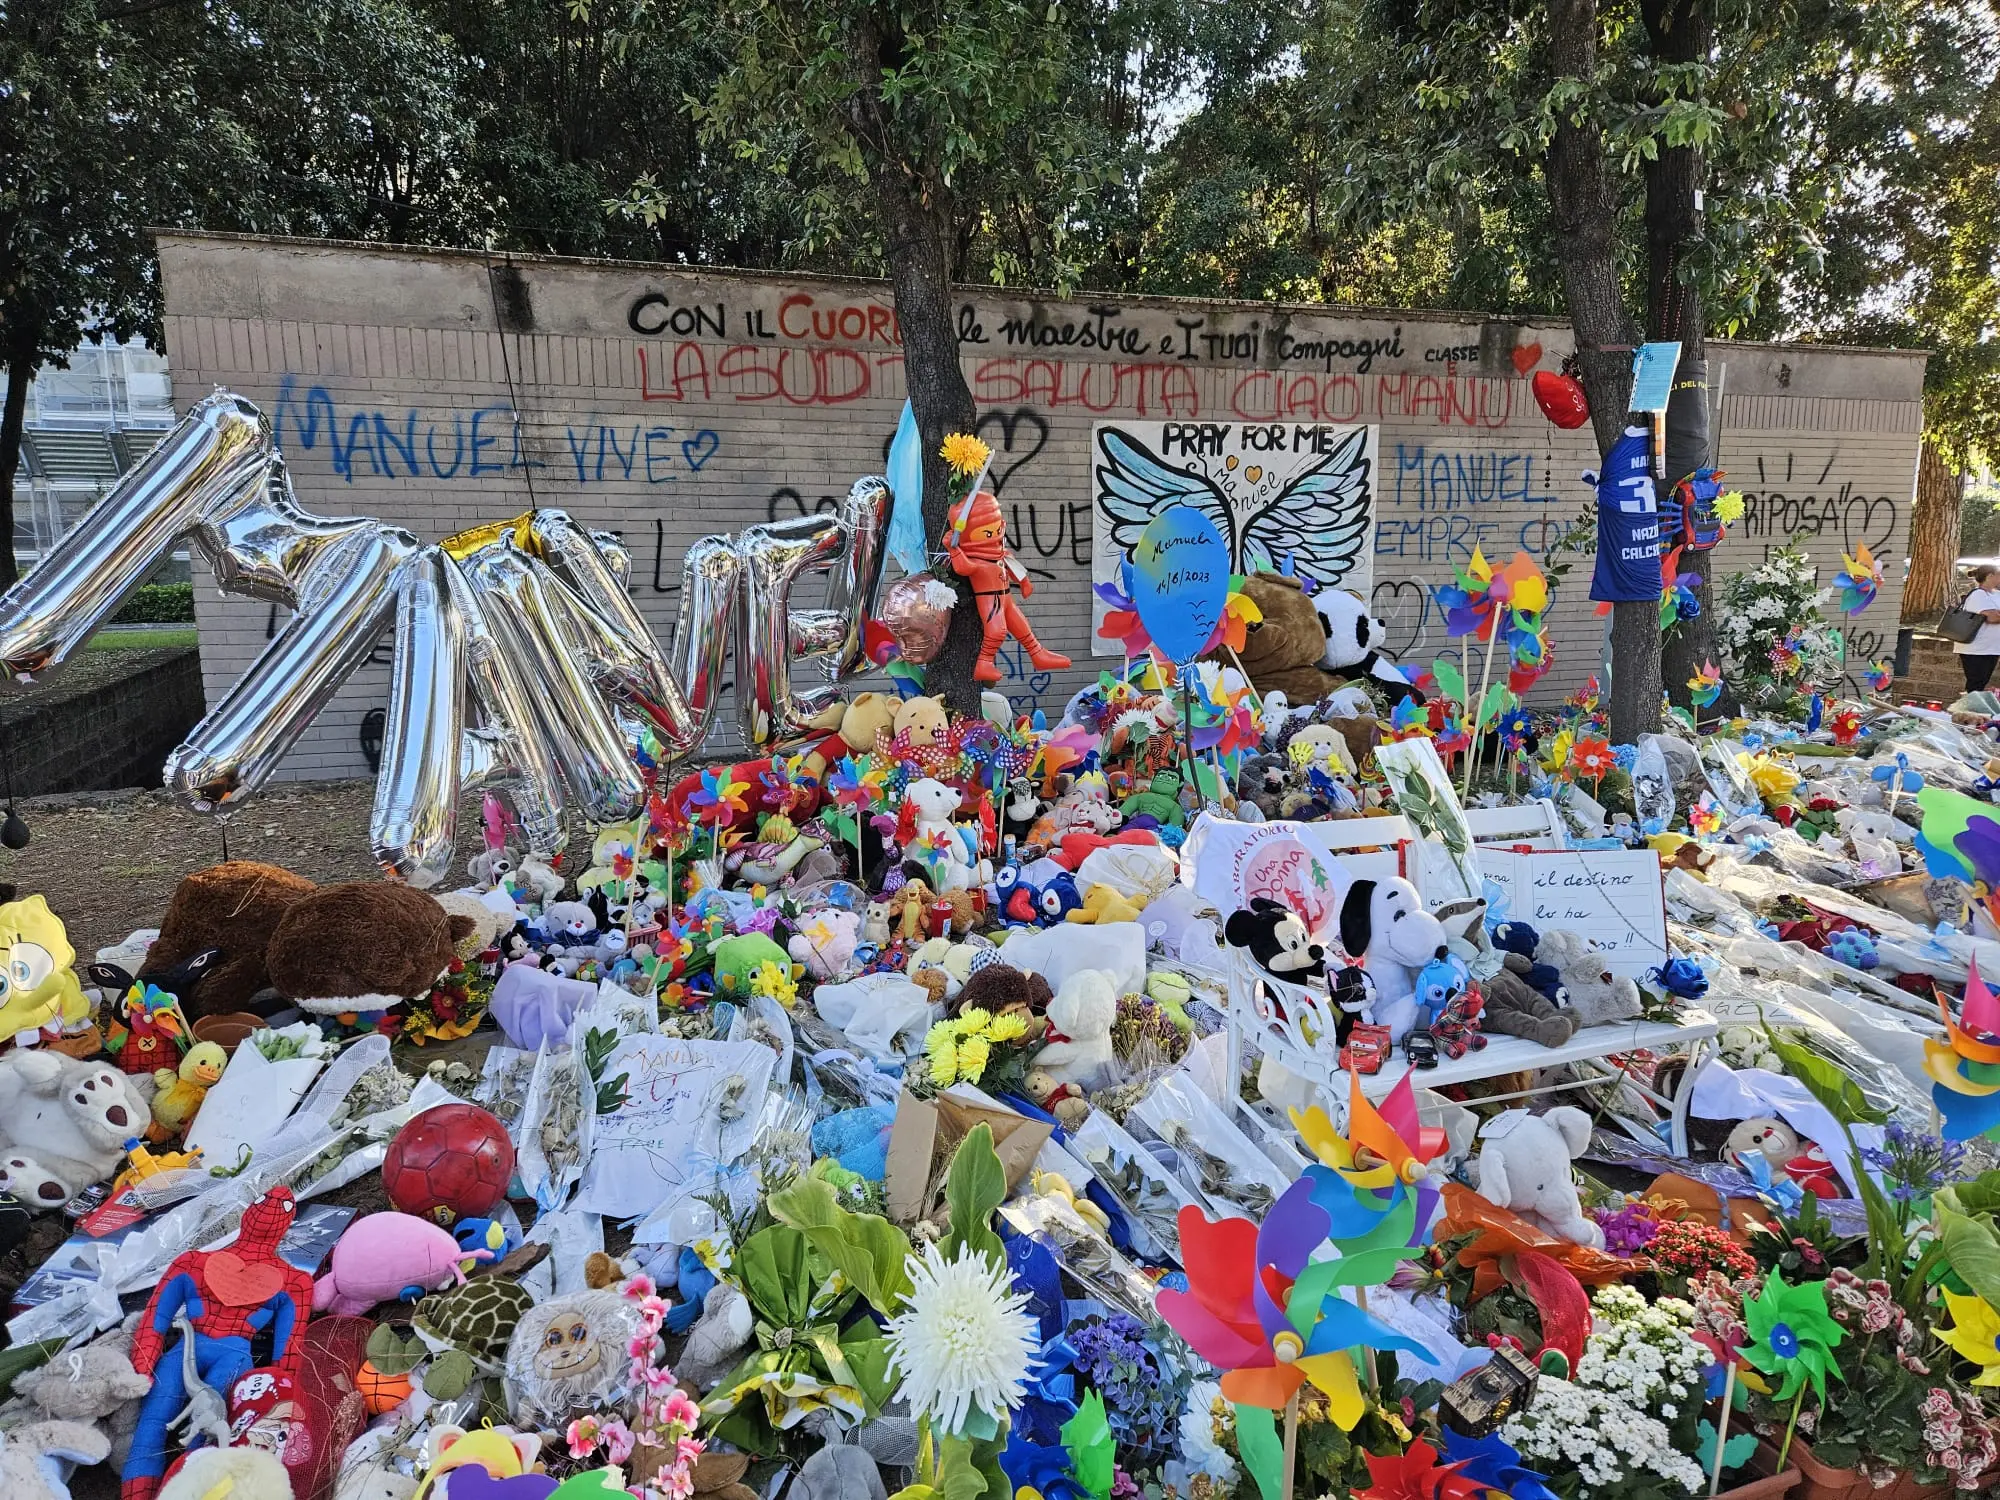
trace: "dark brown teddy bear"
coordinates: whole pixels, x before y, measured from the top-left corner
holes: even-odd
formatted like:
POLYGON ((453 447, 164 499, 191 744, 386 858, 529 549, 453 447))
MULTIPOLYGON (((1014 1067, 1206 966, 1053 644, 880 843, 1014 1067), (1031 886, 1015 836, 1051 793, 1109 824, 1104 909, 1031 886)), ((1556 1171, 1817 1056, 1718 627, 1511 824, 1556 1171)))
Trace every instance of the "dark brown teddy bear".
POLYGON ((431 895, 389 882, 355 882, 322 887, 293 904, 272 934, 266 955, 270 977, 280 994, 310 1013, 333 1015, 376 1011, 425 995, 455 955, 455 945, 475 928, 472 917, 449 915, 431 895))
POLYGON ((206 949, 220 950, 222 956, 180 1000, 191 1019, 245 1010, 252 998, 271 983, 266 966, 266 952, 271 936, 290 907, 317 889, 313 882, 277 866, 249 861, 229 861, 188 875, 177 884, 162 921, 160 935, 149 948, 140 979, 157 979, 206 949))
POLYGON ((1308 707, 1342 686, 1345 680, 1319 666, 1327 644, 1318 613, 1297 579, 1262 571, 1247 578, 1242 590, 1262 613, 1262 622, 1249 626, 1240 656, 1241 666, 1260 695, 1281 691, 1293 707, 1308 707))

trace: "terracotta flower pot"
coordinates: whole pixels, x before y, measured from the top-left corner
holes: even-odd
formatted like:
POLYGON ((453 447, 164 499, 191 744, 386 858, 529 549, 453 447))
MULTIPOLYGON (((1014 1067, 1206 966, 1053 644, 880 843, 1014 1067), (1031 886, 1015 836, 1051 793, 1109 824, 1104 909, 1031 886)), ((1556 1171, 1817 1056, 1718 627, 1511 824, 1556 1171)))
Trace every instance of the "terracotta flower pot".
POLYGON ((1798 1469, 1801 1478, 1792 1500, 1868 1500, 1886 1494, 1876 1490, 1868 1478, 1855 1469, 1836 1469, 1821 1463, 1814 1457, 1810 1443, 1795 1437, 1789 1455, 1790 1462, 1798 1469))
POLYGON ((232 1055, 239 1045, 255 1030, 264 1029, 266 1024, 261 1018, 246 1012, 235 1012, 203 1017, 192 1022, 191 1030, 196 1042, 213 1042, 232 1055))
POLYGON ((1777 1500, 1798 1485, 1801 1477, 1798 1468, 1789 1464, 1782 1472, 1777 1469, 1777 1452, 1773 1445, 1760 1441, 1751 1460, 1740 1473, 1740 1483, 1721 1491, 1719 1497, 1728 1497, 1732 1500, 1777 1500))

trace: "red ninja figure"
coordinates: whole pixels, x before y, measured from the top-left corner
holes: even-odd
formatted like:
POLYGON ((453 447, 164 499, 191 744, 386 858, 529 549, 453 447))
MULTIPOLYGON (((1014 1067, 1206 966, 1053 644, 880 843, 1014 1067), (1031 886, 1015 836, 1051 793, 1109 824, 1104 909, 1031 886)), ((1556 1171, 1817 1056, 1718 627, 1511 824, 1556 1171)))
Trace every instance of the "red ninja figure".
POLYGON ((1008 550, 1005 538, 1005 520, 994 495, 982 491, 955 505, 949 514, 951 544, 948 555, 953 571, 970 582, 978 608, 983 632, 982 649, 972 675, 981 683, 998 683, 1002 676, 995 662, 1001 643, 1010 635, 1021 643, 1036 670, 1069 668, 1071 659, 1042 646, 1011 593, 1017 583, 1023 598, 1031 596, 1034 587, 1026 571, 1008 550))
POLYGON ((154 1293, 134 1339, 131 1357, 135 1370, 154 1379, 152 1390, 144 1399, 123 1476, 121 1500, 151 1500, 161 1487, 169 1426, 190 1403, 188 1373, 224 1400, 240 1378, 253 1368, 252 1337, 269 1329, 273 1340, 270 1367, 287 1376, 295 1374, 300 1348, 298 1336, 309 1314, 313 1290, 312 1277, 281 1259, 277 1247, 294 1222, 295 1202, 288 1188, 275 1187, 244 1211, 236 1240, 220 1250, 186 1252, 173 1262, 154 1293), (190 1325, 184 1339, 174 1336, 177 1321, 190 1325))

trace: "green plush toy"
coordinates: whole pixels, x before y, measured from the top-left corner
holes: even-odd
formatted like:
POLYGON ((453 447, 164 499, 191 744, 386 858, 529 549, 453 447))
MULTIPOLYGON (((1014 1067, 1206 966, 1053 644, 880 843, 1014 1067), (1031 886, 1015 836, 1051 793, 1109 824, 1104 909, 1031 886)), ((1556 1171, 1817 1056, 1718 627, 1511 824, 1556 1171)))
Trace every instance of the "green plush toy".
POLYGON ((783 948, 767 934, 754 932, 723 938, 712 949, 713 969, 716 992, 722 995, 745 996, 750 994, 752 976, 766 963, 774 963, 789 975, 792 962, 783 948))
POLYGON ((1184 812, 1178 799, 1181 786, 1180 774, 1172 770, 1161 770, 1152 776, 1146 789, 1132 793, 1123 800, 1121 808, 1126 817, 1150 816, 1162 827, 1180 828, 1184 822, 1184 812))

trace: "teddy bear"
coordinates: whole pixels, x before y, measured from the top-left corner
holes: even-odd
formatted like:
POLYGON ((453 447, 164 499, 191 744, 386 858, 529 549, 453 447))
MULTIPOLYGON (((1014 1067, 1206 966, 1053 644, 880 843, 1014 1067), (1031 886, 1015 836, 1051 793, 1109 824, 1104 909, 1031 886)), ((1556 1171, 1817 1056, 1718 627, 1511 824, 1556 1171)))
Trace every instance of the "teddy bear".
POLYGON ((1275 978, 1299 985, 1325 975, 1325 949, 1313 941, 1304 921, 1285 904, 1267 897, 1254 897, 1248 908, 1232 913, 1224 927, 1224 941, 1231 946, 1245 950, 1256 963, 1275 978))
POLYGON ((907 783, 897 829, 905 860, 919 860, 932 878, 930 884, 942 890, 965 889, 984 884, 990 877, 990 870, 979 856, 977 834, 971 827, 958 825, 952 821, 964 800, 960 790, 928 776, 907 783))
POLYGON ((1328 645, 1317 609, 1298 579, 1271 572, 1257 572, 1246 578, 1242 591, 1261 613, 1261 620, 1247 628, 1243 648, 1237 654, 1241 668, 1260 697, 1281 692, 1291 705, 1313 705, 1340 686, 1343 679, 1320 665, 1328 645))
POLYGON ((951 906, 950 935, 962 937, 971 932, 981 915, 983 898, 970 889, 960 888, 934 893, 932 900, 933 907, 940 903, 951 906))
POLYGON ((1540 935, 1536 929, 1524 921, 1511 920, 1498 923, 1489 933, 1489 943, 1501 956, 1505 967, 1546 998, 1553 1000, 1561 986, 1560 975, 1554 964, 1537 960, 1540 935))
POLYGON ((279 1456, 256 1445, 239 1444, 221 1448, 209 1447, 192 1450, 158 1492, 157 1500, 206 1500, 224 1495, 230 1500, 289 1500, 293 1492, 290 1474, 279 1456))
POLYGON ((452 891, 439 894, 435 898, 449 916, 465 916, 474 923, 473 929, 457 944, 457 957, 469 961, 496 945, 500 937, 513 926, 516 919, 512 914, 504 914, 494 906, 467 892, 452 891))
POLYGON ((1246 757, 1238 771, 1235 787, 1239 817, 1244 817, 1245 806, 1253 808, 1267 821, 1278 817, 1281 800, 1288 787, 1291 772, 1289 762, 1281 756, 1269 754, 1255 754, 1246 757))
POLYGON ((1038 1040, 1048 1026, 1044 1014, 1052 995, 1049 984, 1041 975, 1025 972, 1000 959, 974 968, 963 984, 951 1008, 954 1015, 977 1007, 996 1017, 1012 1014, 1019 1015, 1028 1026, 1027 1039, 1038 1040))
POLYGON ((1031 1061, 1030 1067, 1044 1072, 1059 1082, 1071 1082, 1087 1088, 1097 1083, 1113 1061, 1111 1034, 1117 1018, 1118 993, 1114 978, 1102 969, 1082 969, 1070 975, 1055 992, 1047 1007, 1048 1029, 1044 1046, 1031 1061))
POLYGON ((1540 958, 1553 963, 1561 976, 1561 1004, 1575 1019, 1580 1029, 1634 1019, 1642 1014, 1642 1003, 1635 980, 1612 972, 1601 953, 1587 939, 1568 931, 1556 930, 1543 934, 1537 953, 1540 958))
POLYGON ((804 964, 815 980, 831 979, 844 972, 851 963, 861 937, 862 919, 855 913, 837 908, 824 908, 802 918, 797 931, 789 940, 788 951, 793 961, 804 964))
POLYGON ((959 995, 982 950, 966 944, 954 944, 947 936, 929 938, 911 953, 906 967, 907 977, 931 991, 932 1001, 948 1002, 959 995))
POLYGON ((109 1451, 108 1438, 91 1427, 69 1421, 46 1421, 0 1433, 0 1491, 11 1500, 69 1500, 68 1475, 69 1466, 102 1464, 109 1451))
POLYGON ((1485 1006, 1481 1023, 1488 1033, 1521 1037, 1549 1048, 1567 1044, 1577 1028, 1576 1018, 1556 1005, 1514 967, 1532 967, 1526 959, 1510 953, 1503 960, 1503 968, 1481 983, 1485 1006))
POLYGON ((1139 921, 1143 909, 1110 885, 1098 883, 1090 886, 1083 896, 1083 905, 1066 913, 1065 920, 1072 923, 1094 924, 1116 922, 1139 921))
POLYGON ((426 994, 455 956, 456 945, 475 930, 471 917, 448 915, 432 896, 403 885, 382 880, 321 886, 294 902, 277 922, 266 949, 266 969, 279 992, 308 1013, 326 1015, 376 1012, 426 994))
POLYGON ((1764 1157, 1774 1178, 1781 1174, 1787 1163, 1801 1154, 1802 1144, 1795 1132, 1782 1121, 1772 1117, 1755 1117, 1738 1122, 1722 1143, 1719 1155, 1724 1160, 1739 1166, 1746 1155, 1754 1152, 1764 1157))
POLYGON ((1367 602, 1352 590, 1323 588, 1311 597, 1326 642, 1319 659, 1319 666, 1345 681, 1365 681, 1381 689, 1392 706, 1411 696, 1423 701, 1399 668, 1380 649, 1388 634, 1382 621, 1372 616, 1367 602))
POLYGON ((1090 1107, 1082 1089, 1075 1083, 1057 1079, 1046 1070, 1037 1068, 1025 1074, 1024 1086, 1029 1098, 1040 1108, 1054 1117, 1065 1130, 1076 1130, 1090 1113, 1090 1107))
POLYGON ((149 947, 139 980, 160 983, 168 972, 206 950, 220 949, 221 959, 208 967, 188 994, 176 990, 190 1019, 246 1010, 251 1000, 272 984, 266 966, 270 940, 290 906, 317 890, 313 882, 276 866, 249 861, 230 861, 186 875, 177 885, 162 919, 160 934, 149 947))
POLYGON ((150 1107, 133 1077, 111 1068, 35 1049, 17 1049, 0 1058, 0 1188, 32 1209, 55 1209, 92 1184, 110 1177, 126 1154, 127 1143, 144 1136, 152 1121, 150 1107))
POLYGON ((1842 807, 1836 814, 1836 825, 1848 838, 1856 862, 1879 877, 1900 874, 1902 865, 1896 834, 1900 826, 1895 818, 1883 811, 1842 807))
POLYGON ((933 696, 917 695, 902 700, 896 707, 890 732, 894 739, 915 748, 940 746, 949 734, 949 718, 942 701, 933 696))
POLYGON ((1583 1212, 1571 1168, 1572 1159, 1588 1147, 1592 1131, 1591 1117, 1581 1109, 1561 1105, 1538 1117, 1524 1109, 1510 1109, 1488 1121, 1478 1134, 1483 1144, 1478 1160, 1478 1193, 1489 1201, 1523 1216, 1551 1233, 1592 1248, 1604 1248, 1603 1230, 1583 1212))

